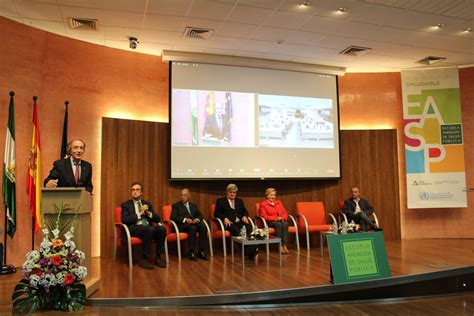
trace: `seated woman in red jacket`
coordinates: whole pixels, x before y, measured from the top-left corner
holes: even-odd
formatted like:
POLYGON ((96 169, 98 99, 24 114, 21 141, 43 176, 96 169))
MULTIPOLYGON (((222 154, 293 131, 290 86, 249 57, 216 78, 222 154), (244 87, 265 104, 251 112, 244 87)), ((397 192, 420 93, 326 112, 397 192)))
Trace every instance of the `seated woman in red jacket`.
POLYGON ((268 188, 265 192, 266 199, 260 202, 260 211, 259 209, 260 216, 264 218, 267 222, 268 226, 275 228, 277 237, 281 238, 281 248, 280 250, 282 254, 290 254, 287 246, 288 240, 288 221, 287 223, 288 214, 286 210, 281 201, 276 199, 276 188, 268 188))

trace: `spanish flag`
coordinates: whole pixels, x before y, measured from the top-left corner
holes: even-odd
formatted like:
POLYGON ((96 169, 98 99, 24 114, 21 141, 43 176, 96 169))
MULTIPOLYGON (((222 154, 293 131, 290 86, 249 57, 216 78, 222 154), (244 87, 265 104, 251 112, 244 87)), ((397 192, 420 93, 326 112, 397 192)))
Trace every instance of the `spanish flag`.
POLYGON ((40 140, 40 136, 36 101, 37 97, 33 97, 34 102, 33 106, 32 135, 32 141, 29 160, 29 167, 27 177, 27 188, 29 199, 29 208, 34 220, 35 226, 35 232, 42 227, 41 200, 41 163, 40 140))

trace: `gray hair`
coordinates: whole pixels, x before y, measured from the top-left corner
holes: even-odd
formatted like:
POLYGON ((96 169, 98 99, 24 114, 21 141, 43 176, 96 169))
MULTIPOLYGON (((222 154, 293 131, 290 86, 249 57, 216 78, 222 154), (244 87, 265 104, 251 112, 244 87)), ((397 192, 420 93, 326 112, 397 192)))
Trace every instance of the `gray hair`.
POLYGON ((226 188, 226 191, 230 191, 233 190, 238 191, 238 187, 234 184, 233 183, 229 184, 226 188))

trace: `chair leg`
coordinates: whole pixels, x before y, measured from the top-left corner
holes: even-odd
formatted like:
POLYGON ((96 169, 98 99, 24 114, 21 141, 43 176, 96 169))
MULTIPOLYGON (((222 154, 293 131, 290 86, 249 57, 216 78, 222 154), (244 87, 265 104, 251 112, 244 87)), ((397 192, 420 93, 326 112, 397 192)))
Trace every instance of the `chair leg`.
POLYGON ((128 252, 129 264, 129 268, 132 269, 133 269, 133 251, 131 243, 129 241, 128 248, 128 252))
POLYGON ((310 243, 309 232, 310 231, 306 230, 307 247, 308 252, 310 249, 310 243))
POLYGON ((296 233, 295 236, 296 244, 298 253, 300 250, 300 246, 298 233, 296 233))
POLYGON ((210 256, 213 257, 213 253, 212 240, 212 236, 209 236, 208 239, 209 242, 210 256))
POLYGON ((178 259, 180 262, 181 260, 181 249, 180 242, 181 240, 179 236, 178 237, 176 243, 177 243, 178 259))
POLYGON ((225 233, 224 231, 222 239, 223 243, 223 249, 224 257, 228 256, 227 255, 226 246, 225 233))

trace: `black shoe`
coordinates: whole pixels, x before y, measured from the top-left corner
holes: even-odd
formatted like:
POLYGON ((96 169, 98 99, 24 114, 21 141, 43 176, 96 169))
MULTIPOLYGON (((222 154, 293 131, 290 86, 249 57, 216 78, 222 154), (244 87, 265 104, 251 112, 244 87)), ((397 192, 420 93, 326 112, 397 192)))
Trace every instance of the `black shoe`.
POLYGON ((254 260, 258 254, 259 250, 258 248, 254 248, 256 249, 250 253, 248 257, 250 261, 251 260, 254 260))
POLYGON ((153 265, 146 259, 141 259, 139 262, 140 267, 144 268, 145 269, 153 269, 153 265))
POLYGON ((198 260, 194 252, 192 251, 190 251, 188 257, 189 255, 189 259, 193 261, 197 261, 198 260))
POLYGON ((204 250, 203 252, 202 250, 198 252, 197 257, 200 259, 205 260, 209 260, 209 259, 204 252, 204 250))
POLYGON ((378 231, 383 231, 382 227, 375 227, 374 226, 373 231, 377 232, 378 231))
POLYGON ((162 268, 166 268, 167 264, 166 266, 166 261, 162 259, 159 257, 158 257, 155 262, 156 265, 162 268))

